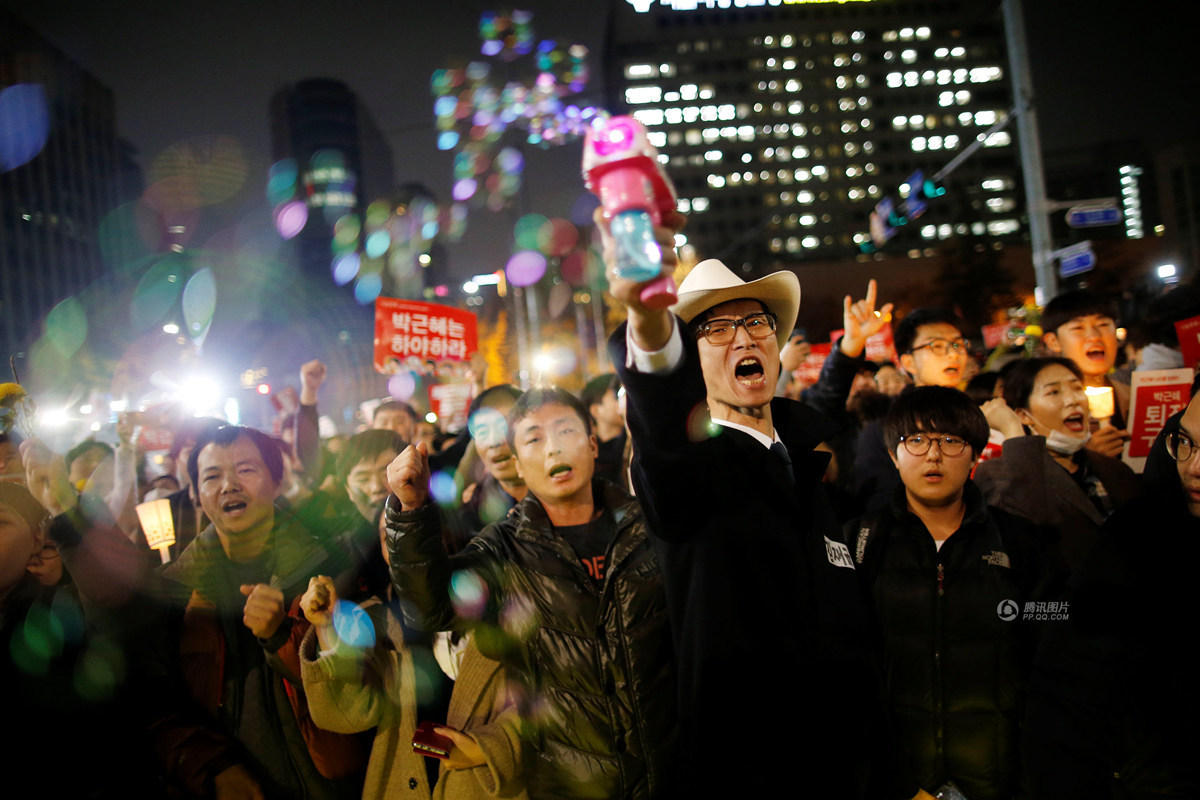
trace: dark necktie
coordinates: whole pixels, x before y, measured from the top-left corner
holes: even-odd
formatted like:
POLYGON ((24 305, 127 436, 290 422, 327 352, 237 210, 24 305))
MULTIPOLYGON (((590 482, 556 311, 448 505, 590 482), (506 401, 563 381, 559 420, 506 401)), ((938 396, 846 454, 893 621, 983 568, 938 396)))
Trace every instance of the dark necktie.
POLYGON ((782 460, 790 480, 794 482, 795 479, 792 461, 787 449, 782 442, 776 441, 771 444, 769 450, 775 455, 782 460))

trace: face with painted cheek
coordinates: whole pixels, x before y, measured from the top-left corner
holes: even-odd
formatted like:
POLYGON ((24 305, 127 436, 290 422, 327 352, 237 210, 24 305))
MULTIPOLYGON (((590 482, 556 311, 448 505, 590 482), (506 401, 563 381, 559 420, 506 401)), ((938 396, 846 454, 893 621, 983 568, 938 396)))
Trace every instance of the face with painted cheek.
MULTIPOLYGON (((743 325, 734 328, 734 339, 723 345, 712 345, 702 334, 697 340, 701 366, 709 404, 735 409, 758 409, 769 404, 773 397, 780 372, 779 345, 774 332, 762 339, 754 339, 743 325)), ((763 304, 756 300, 742 299, 723 303, 711 309, 705 320, 724 319, 738 319, 765 311, 763 304)), ((714 415, 720 414, 719 408, 711 410, 714 415)))

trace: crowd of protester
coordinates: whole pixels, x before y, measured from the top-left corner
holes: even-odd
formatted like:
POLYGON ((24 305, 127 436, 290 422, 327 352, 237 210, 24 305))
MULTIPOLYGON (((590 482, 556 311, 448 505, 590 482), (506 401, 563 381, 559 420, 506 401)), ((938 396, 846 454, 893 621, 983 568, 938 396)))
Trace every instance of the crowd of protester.
POLYGON ((441 432, 406 401, 385 399, 352 436, 319 437, 320 360, 303 365, 296 402, 269 432, 209 419, 188 420, 153 467, 136 448, 136 414, 121 415, 114 446, 89 437, 61 455, 11 429, 0 436, 0 652, 8 731, 3 785, 51 797, 382 798, 786 796, 992 798, 1198 797, 1197 687, 1186 651, 1191 566, 1200 541, 1200 400, 1167 420, 1140 475, 1123 462, 1132 369, 1184 365, 1167 323, 1198 312, 1187 288, 1121 353, 1115 307, 1085 290, 1060 294, 1044 308, 1042 341, 981 373, 964 325, 949 309, 910 309, 894 326, 895 361, 867 361, 865 344, 891 320, 872 280, 862 300, 844 299, 844 331, 811 387, 791 379, 808 348, 796 331, 800 291, 795 274, 781 271, 747 283, 715 259, 691 270, 671 311, 643 306, 638 286, 611 274, 610 292, 628 311, 608 345, 615 371, 592 378, 577 396, 561 388, 479 384, 464 430, 441 432), (176 539, 164 553, 148 548, 136 505, 166 499, 176 539), (1117 399, 1111 419, 1092 420, 1084 388, 1110 385, 1117 399))

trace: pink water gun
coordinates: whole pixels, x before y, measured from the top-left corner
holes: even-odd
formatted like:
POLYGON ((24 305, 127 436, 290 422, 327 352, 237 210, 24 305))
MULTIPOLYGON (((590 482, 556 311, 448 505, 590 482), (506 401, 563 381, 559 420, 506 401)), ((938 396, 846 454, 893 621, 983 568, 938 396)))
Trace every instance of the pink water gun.
POLYGON ((618 116, 597 121, 587 130, 583 152, 583 174, 587 188, 598 196, 617 248, 616 271, 620 277, 637 282, 651 281, 641 292, 641 302, 648 307, 658 309, 669 307, 677 301, 676 286, 671 276, 662 274, 662 252, 654 236, 654 227, 661 225, 665 216, 677 207, 677 197, 673 184, 659 164, 657 151, 649 142, 643 125, 631 116, 618 116))

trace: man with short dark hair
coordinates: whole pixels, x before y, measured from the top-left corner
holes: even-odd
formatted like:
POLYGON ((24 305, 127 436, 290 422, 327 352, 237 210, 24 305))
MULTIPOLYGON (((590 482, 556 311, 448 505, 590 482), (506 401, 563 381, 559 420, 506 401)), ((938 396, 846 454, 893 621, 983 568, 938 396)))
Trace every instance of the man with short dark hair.
POLYGON ((418 414, 415 408, 408 403, 400 400, 391 399, 381 403, 373 410, 371 428, 392 430, 401 436, 407 444, 412 441, 418 419, 418 414))
POLYGON ((1027 601, 1044 600, 1050 580, 1049 561, 1032 524, 989 506, 969 477, 990 432, 983 413, 964 393, 943 386, 917 387, 897 398, 883 422, 883 435, 902 482, 887 509, 846 524, 846 543, 854 554, 858 575, 873 602, 883 636, 887 691, 894 733, 893 797, 931 797, 953 782, 967 798, 1012 798, 1022 784, 1018 738, 1026 676, 1033 660, 1033 624, 1020 618, 1027 601))
POLYGON ((626 441, 626 431, 623 411, 617 393, 621 386, 616 373, 607 373, 591 379, 583 388, 580 399, 589 411, 598 442, 597 475, 617 485, 624 486, 623 464, 626 441))
POLYGON ((362 759, 353 742, 311 728, 303 700, 296 647, 305 624, 292 603, 306 590, 309 576, 328 571, 326 551, 305 530, 277 519, 275 503, 283 476, 283 458, 273 438, 256 430, 237 426, 209 427, 198 434, 188 460, 188 473, 210 524, 163 573, 178 598, 186 601, 178 640, 173 642, 178 669, 192 698, 204 709, 205 717, 168 713, 153 728, 169 779, 191 793, 236 796, 337 798, 357 796, 362 759))
MULTIPOLYGON (((914 386, 938 386, 956 388, 963 382, 968 358, 967 343, 962 333, 962 323, 951 311, 938 308, 918 308, 908 313, 897 325, 894 332, 894 341, 901 367, 911 378, 914 386)), ((877 421, 865 425, 856 445, 854 494, 861 509, 877 511, 886 507, 900 480, 883 438, 881 424, 877 421)))
MULTIPOLYGON (((865 607, 836 521, 819 484, 829 457, 812 451, 833 429, 826 419, 810 407, 775 395, 782 346, 793 329, 799 310, 800 288, 794 272, 777 272, 747 283, 715 258, 700 262, 681 283, 673 312, 643 305, 640 286, 618 277, 612 240, 604 239, 611 293, 626 306, 628 321, 610 337, 610 356, 627 391, 627 417, 634 442, 633 479, 662 562, 677 654, 683 780, 693 796, 766 796, 779 790, 779 766, 790 772, 795 790, 807 796, 866 797, 873 777, 881 712, 865 607), (730 769, 727 759, 748 753, 757 763, 730 769)), ((881 328, 891 304, 875 312, 875 282, 871 280, 865 301, 844 300, 845 335, 830 362, 861 359, 866 339, 881 328)), ((672 230, 657 230, 668 272, 673 265, 672 230)), ((849 368, 838 404, 842 407, 856 368, 849 368)))
POLYGON ((1051 353, 1068 358, 1076 364, 1084 376, 1084 385, 1091 387, 1111 387, 1114 392, 1114 414, 1109 424, 1097 424, 1086 447, 1110 457, 1119 457, 1129 436, 1125 428, 1125 417, 1129 404, 1129 385, 1113 382, 1110 378, 1118 353, 1116 310, 1113 303, 1090 290, 1077 290, 1057 295, 1046 304, 1042 316, 1044 343, 1051 353))
POLYGON ((538 755, 529 766, 528 789, 531 798, 611 797, 642 798, 673 796, 667 773, 672 764, 675 716, 668 626, 661 576, 638 503, 616 486, 592 479, 596 446, 587 411, 575 397, 560 389, 531 389, 512 406, 506 436, 528 494, 505 518, 487 527, 457 555, 449 556, 443 543, 438 508, 430 502, 428 453, 425 445, 411 446, 387 469, 393 495, 385 509, 393 585, 427 629, 470 628, 481 652, 503 663, 523 690, 522 713, 529 723, 521 732, 538 755))

